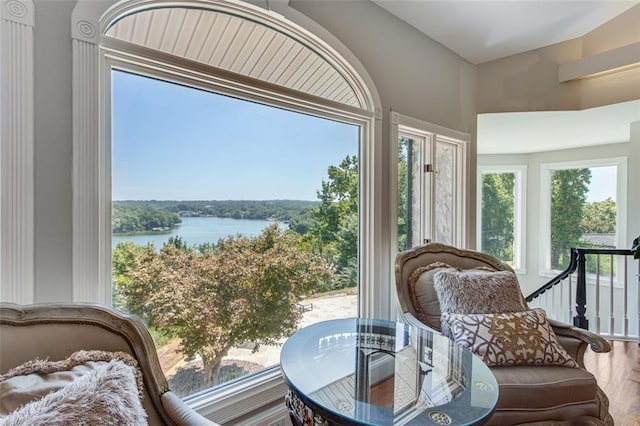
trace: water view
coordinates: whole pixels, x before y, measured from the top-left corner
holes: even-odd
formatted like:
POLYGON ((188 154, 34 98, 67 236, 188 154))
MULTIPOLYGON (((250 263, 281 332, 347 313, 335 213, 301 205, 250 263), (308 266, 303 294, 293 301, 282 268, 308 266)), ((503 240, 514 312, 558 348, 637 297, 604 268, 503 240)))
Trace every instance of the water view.
MULTIPOLYGON (((166 232, 141 233, 129 234, 116 234, 112 235, 112 249, 120 242, 124 242, 131 241, 138 245, 144 245, 151 243, 158 249, 172 237, 179 236, 190 246, 206 243, 216 243, 219 239, 238 234, 250 237, 254 237, 260 235, 263 229, 274 223, 274 222, 266 220, 256 220, 210 217, 183 217, 182 222, 179 226, 166 232)), ((286 224, 280 223, 280 227, 286 227, 286 224)))

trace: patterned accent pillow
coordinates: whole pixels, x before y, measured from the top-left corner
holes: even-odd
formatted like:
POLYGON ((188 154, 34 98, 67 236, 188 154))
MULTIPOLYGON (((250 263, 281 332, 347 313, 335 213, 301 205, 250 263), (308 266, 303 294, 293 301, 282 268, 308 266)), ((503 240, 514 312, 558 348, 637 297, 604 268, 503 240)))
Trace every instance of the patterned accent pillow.
POLYGON ((578 365, 558 342, 556 336, 547 320, 544 309, 536 309, 519 312, 492 314, 443 314, 443 319, 448 322, 455 342, 475 353, 489 366, 512 365, 557 365, 569 367, 578 367, 578 365))
MULTIPOLYGON (((442 269, 434 274, 434 286, 440 305, 441 313, 470 314, 480 313, 483 314, 525 311, 527 307, 516 276, 512 271, 489 271, 483 268, 466 270, 442 269)), ((441 317, 441 329, 443 334, 451 337, 448 325, 441 317)))

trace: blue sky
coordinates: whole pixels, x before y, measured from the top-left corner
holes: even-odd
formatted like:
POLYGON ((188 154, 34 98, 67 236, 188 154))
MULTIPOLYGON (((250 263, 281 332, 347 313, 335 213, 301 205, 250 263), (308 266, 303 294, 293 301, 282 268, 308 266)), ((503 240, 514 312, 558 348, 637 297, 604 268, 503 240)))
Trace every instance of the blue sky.
POLYGON ((112 191, 114 200, 138 199, 209 200, 244 199, 258 200, 269 199, 317 200, 316 192, 327 175, 328 166, 337 164, 348 155, 356 155, 358 150, 359 127, 295 113, 122 72, 114 71, 112 75, 112 191))
POLYGON ((587 202, 602 201, 609 198, 615 201, 616 199, 617 171, 615 166, 608 166, 606 167, 595 167, 591 168, 592 173, 591 180, 587 197, 587 202))

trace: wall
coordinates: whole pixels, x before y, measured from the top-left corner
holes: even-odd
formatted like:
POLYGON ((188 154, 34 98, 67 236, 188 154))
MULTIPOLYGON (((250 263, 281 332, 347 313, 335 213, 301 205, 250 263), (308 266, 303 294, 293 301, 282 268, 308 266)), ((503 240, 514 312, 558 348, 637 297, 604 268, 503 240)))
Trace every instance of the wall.
POLYGON ((35 217, 35 281, 34 292, 35 302, 71 301, 72 231, 72 190, 71 186, 72 160, 71 84, 72 80, 70 16, 76 1, 62 0, 52 1, 36 0, 35 5, 35 31, 34 35, 35 61, 35 217))
MULTIPOLYGON (((550 276, 544 276, 540 274, 544 267, 544 261, 540 253, 541 247, 540 237, 543 233, 540 219, 541 215, 540 185, 541 165, 547 163, 565 162, 620 157, 628 157, 628 171, 639 168, 635 165, 640 164, 640 138, 627 143, 622 143, 577 149, 553 151, 538 153, 518 155, 478 155, 478 166, 503 166, 527 165, 526 212, 525 250, 526 266, 526 274, 520 275, 519 280, 525 294, 529 294, 549 280, 550 276)), ((627 203, 629 207, 640 204, 640 194, 637 190, 637 181, 630 180, 634 177, 628 172, 627 177, 627 203)), ((634 228, 638 233, 638 222, 637 215, 628 214, 626 223, 628 244, 631 243, 634 228)))
POLYGON ((487 63, 478 66, 478 113, 500 112, 567 110, 574 110, 606 105, 640 98, 640 69, 630 70, 601 77, 558 83, 558 64, 588 57, 595 54, 640 41, 640 4, 636 6, 582 37, 487 63))

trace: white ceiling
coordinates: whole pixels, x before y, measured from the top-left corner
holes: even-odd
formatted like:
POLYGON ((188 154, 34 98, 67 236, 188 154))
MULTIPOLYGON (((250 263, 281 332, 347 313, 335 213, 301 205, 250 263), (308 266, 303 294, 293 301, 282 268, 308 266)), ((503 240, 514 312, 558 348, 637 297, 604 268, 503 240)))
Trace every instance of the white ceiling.
POLYGON ((494 1, 472 0, 372 0, 377 4, 464 58, 475 64, 479 64, 579 37, 589 32, 640 2, 640 0, 506 0, 494 1))
POLYGON ((622 142, 628 142, 630 138, 630 123, 640 120, 640 100, 633 101, 579 111, 539 112, 484 114, 478 116, 478 154, 501 154, 510 153, 519 154, 557 150, 622 142))
MULTIPOLYGON (((491 1, 475 0, 372 0, 377 4, 472 63, 479 64, 550 45, 582 36, 630 8, 638 4, 640 0, 510 0, 491 1)), ((529 153, 629 141, 630 123, 640 120, 640 101, 634 101, 581 111, 540 112, 485 114, 478 117, 478 154, 529 153)))

